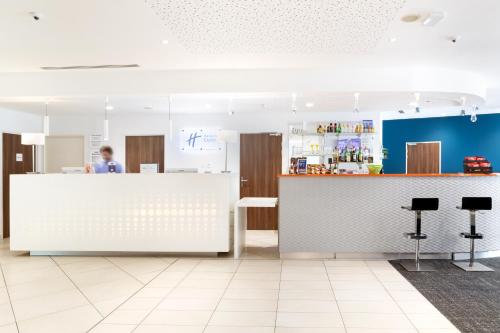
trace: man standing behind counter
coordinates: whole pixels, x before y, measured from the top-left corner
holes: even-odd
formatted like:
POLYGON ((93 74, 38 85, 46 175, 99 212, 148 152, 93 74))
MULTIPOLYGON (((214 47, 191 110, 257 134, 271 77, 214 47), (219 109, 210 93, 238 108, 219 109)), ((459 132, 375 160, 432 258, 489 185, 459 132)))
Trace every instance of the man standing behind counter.
POLYGON ((122 165, 113 159, 113 151, 112 147, 108 146, 103 146, 100 148, 100 152, 102 159, 102 161, 93 165, 87 165, 85 171, 88 173, 94 172, 99 174, 104 173, 123 173, 124 171, 122 165))

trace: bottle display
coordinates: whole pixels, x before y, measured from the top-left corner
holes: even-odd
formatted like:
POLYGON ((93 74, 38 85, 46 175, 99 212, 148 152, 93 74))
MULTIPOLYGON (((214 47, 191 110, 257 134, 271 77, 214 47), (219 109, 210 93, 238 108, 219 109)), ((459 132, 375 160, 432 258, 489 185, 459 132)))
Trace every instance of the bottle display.
POLYGON ((289 147, 290 157, 289 174, 299 173, 318 174, 368 173, 367 164, 374 162, 373 152, 379 152, 374 148, 379 146, 379 138, 373 135, 376 131, 373 120, 362 120, 358 121, 339 121, 305 122, 301 124, 291 124, 289 132, 289 147), (298 158, 306 162, 301 172, 298 172, 298 158), (300 131, 295 130, 300 127, 300 131))

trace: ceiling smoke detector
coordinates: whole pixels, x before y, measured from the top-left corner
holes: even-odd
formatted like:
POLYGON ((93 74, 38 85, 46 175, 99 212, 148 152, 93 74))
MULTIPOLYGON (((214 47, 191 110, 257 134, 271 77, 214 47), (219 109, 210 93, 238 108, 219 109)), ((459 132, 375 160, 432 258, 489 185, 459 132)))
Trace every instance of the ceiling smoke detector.
POLYGON ((401 21, 407 23, 413 23, 419 20, 422 17, 418 14, 408 14, 401 17, 401 21))

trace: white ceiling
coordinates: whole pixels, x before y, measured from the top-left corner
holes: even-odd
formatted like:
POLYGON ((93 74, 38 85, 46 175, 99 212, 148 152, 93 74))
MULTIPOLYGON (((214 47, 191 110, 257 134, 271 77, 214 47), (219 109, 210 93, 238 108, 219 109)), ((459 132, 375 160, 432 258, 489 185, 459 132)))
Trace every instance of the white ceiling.
POLYGON ((244 1, 222 0, 145 0, 146 4, 152 8, 175 38, 189 53, 200 54, 318 54, 363 53, 372 51, 384 36, 390 24, 407 0, 363 1, 342 0, 332 1, 302 0, 262 0, 244 1))
MULTIPOLYGON (((170 109, 172 113, 228 113, 233 110, 235 114, 251 112, 291 112, 293 107, 299 112, 354 112, 354 97, 353 93, 318 93, 296 94, 294 103, 293 95, 284 93, 222 94, 173 94, 170 109), (314 104, 308 107, 308 103, 314 104)), ((47 100, 40 97, 4 98, 0 99, 0 108, 12 109, 27 112, 43 114, 45 110, 45 101, 49 101, 48 107, 51 114, 80 114, 103 113, 106 96, 95 96, 91 97, 52 97, 47 100)), ((414 94, 403 92, 364 92, 359 95, 358 106, 360 112, 389 111, 395 112, 401 109, 413 113, 416 107, 414 94)), ((165 96, 108 96, 109 104, 113 106, 111 113, 168 113, 169 107, 169 98, 165 96)), ((462 94, 458 94, 442 92, 422 92, 420 96, 418 106, 424 111, 446 108, 455 108, 459 110, 462 94)), ((467 105, 480 104, 482 100, 472 95, 467 95, 467 105)))
MULTIPOLYGON (((119 77, 120 83, 137 79, 131 74, 140 71, 152 77, 163 70, 173 70, 163 75, 175 76, 177 72, 194 71, 191 82, 194 86, 203 81, 205 88, 210 86, 204 70, 218 70, 221 77, 227 75, 229 69, 282 70, 281 76, 303 86, 292 89, 282 81, 269 79, 261 82, 268 92, 234 100, 235 106, 243 110, 256 111, 261 104, 268 106, 259 110, 288 110, 288 98, 293 91, 314 101, 317 108, 332 111, 351 110, 352 91, 366 91, 360 100, 361 110, 392 110, 404 107, 412 97, 411 91, 421 91, 434 101, 432 105, 451 106, 460 96, 474 93, 478 99, 481 94, 452 86, 460 81, 460 74, 449 78, 445 76, 438 82, 435 77, 408 77, 400 92, 391 88, 399 85, 405 77, 384 76, 380 81, 393 81, 392 87, 381 92, 370 77, 371 86, 366 87, 367 77, 356 72, 362 69, 366 73, 373 69, 407 73, 409 69, 422 68, 469 72, 480 75, 489 92, 486 103, 500 103, 497 92, 500 73, 500 21, 495 14, 500 12, 500 1, 496 0, 257 0, 238 1, 224 0, 22 0, 5 0, 0 7, 0 87, 6 87, 15 82, 17 99, 10 99, 0 90, 0 106, 31 111, 38 110, 41 102, 47 98, 56 100, 53 107, 65 111, 78 110, 82 112, 100 110, 104 94, 101 76, 94 73, 118 73, 104 70, 65 72, 75 76, 70 89, 63 89, 70 84, 56 84, 56 75, 38 76, 34 73, 44 66, 98 65, 140 63, 140 69, 125 70, 113 78, 119 77), (445 12, 447 17, 432 29, 421 25, 422 19, 435 10, 445 12), (423 18, 412 24, 401 22, 400 17, 409 13, 418 13, 423 18), (296 69, 317 71, 306 81, 291 72, 296 69), (101 91, 82 98, 75 90, 88 91, 100 85, 101 91), (35 22, 29 14, 32 10, 41 13, 42 19, 35 22), (22 72, 15 81, 1 72, 22 72), (462 36, 457 44, 450 43, 450 36, 462 36), (34 97, 39 103, 29 102, 34 97), (322 78, 315 73, 324 72, 322 78), (55 91, 45 92, 53 86, 55 91), (314 89, 307 89, 314 83, 314 89)), ((155 81, 149 86, 142 81, 135 86, 136 94, 113 91, 115 85, 106 83, 115 99, 116 109, 131 112, 146 111, 143 106, 159 104, 153 110, 161 110, 165 94, 157 92, 164 86, 155 81)), ((205 93, 235 91, 221 85, 218 89, 197 90, 185 100, 179 93, 176 110, 186 112, 224 109, 229 98, 205 93)), ((241 75, 237 78, 243 82, 247 76, 241 75)), ((253 87, 259 85, 254 77, 253 87)))

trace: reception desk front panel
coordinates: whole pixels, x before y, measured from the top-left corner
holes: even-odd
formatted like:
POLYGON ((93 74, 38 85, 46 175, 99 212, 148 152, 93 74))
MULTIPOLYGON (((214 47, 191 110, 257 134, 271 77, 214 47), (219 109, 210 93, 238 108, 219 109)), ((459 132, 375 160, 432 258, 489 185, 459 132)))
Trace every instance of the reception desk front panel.
POLYGON ((221 174, 160 174, 66 175, 52 174, 50 175, 16 175, 11 177, 11 249, 38 252, 90 251, 95 252, 229 252, 229 236, 230 176, 221 174))

